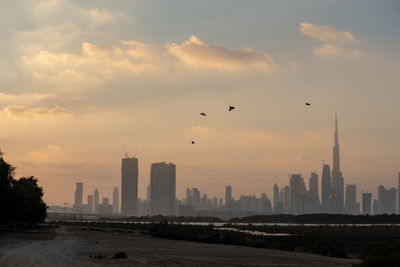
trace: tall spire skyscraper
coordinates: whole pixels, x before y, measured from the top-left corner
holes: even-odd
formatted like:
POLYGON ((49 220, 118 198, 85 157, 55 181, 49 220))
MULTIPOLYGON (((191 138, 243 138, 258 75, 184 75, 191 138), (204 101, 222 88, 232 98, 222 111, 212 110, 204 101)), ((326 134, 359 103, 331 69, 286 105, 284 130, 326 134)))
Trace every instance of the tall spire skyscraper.
POLYGON ((339 144, 339 140, 338 125, 337 116, 337 112, 335 112, 335 130, 334 137, 333 156, 333 165, 332 172, 336 171, 340 172, 340 159, 339 144))
POLYGON ((338 122, 337 117, 337 113, 335 110, 335 131, 334 136, 333 157, 332 180, 332 192, 331 213, 344 213, 344 179, 342 173, 340 169, 340 158, 339 141, 338 122))

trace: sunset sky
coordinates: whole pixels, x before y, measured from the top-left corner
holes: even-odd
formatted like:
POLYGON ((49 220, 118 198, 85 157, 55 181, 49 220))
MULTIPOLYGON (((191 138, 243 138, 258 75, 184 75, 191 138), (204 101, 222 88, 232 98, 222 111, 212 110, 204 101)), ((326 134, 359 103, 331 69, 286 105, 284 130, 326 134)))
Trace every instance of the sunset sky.
POLYGON ((400 166, 400 3, 396 0, 375 1, 365 0, 308 1, 178 0, 1 0, 0 7, 0 146, 7 161, 17 167, 17 176, 33 175, 39 178, 48 204, 72 203, 75 182, 84 182, 84 197, 98 187, 101 196, 111 196, 112 188, 120 185, 120 162, 125 150, 139 158, 139 196, 144 198, 149 179, 150 163, 163 161, 177 164, 177 196, 182 199, 186 187, 197 187, 211 197, 223 197, 225 185, 231 184, 234 196, 266 193, 271 199, 273 182, 283 187, 288 181, 288 173, 302 173, 307 183, 311 171, 321 173, 323 159, 331 165, 335 107, 338 111, 342 166, 345 184, 357 183, 359 192, 366 190, 375 193, 378 185, 395 186, 400 166), (231 112, 226 111, 230 104, 237 108, 231 112), (207 117, 198 116, 201 111, 207 113, 207 117))

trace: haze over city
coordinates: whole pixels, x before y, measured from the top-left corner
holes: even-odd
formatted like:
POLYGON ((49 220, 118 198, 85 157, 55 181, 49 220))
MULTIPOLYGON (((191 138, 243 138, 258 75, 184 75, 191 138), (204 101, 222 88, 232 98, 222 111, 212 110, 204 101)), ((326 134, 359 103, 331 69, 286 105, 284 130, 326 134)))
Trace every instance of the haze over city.
POLYGON ((266 193, 271 200, 273 184, 287 185, 289 173, 302 173, 306 179, 311 171, 321 174, 323 159, 331 165, 334 127, 334 113, 337 108, 340 125, 341 170, 347 182, 376 195, 376 187, 381 184, 397 188, 397 175, 400 169, 399 148, 400 125, 399 50, 400 6, 397 1, 387 1, 385 6, 373 1, 322 1, 318 3, 307 1, 285 2, 223 0, 219 1, 74 1, 52 0, 30 1, 3 1, 0 5, 0 38, 0 98, 1 148, 9 162, 16 166, 18 176, 35 175, 43 187, 46 203, 59 205, 64 201, 73 202, 73 187, 77 181, 85 183, 85 194, 97 188, 110 197, 113 187, 121 184, 120 162, 125 153, 139 158, 139 197, 145 198, 150 178, 150 163, 163 161, 176 163, 176 192, 179 199, 185 198, 185 189, 196 187, 212 196, 223 197, 226 184, 233 186, 234 196, 266 193), (231 113, 226 109, 231 105, 236 107, 231 113))

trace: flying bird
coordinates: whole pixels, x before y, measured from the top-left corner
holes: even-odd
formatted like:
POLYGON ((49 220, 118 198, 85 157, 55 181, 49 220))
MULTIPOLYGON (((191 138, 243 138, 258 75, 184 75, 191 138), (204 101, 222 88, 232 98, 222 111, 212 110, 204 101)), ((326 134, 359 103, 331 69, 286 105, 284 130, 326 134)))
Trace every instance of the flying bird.
POLYGON ((192 144, 195 144, 195 141, 191 141, 192 144))
POLYGON ((199 114, 202 116, 206 116, 206 114, 202 112, 202 113, 199 114))
POLYGON ((236 108, 233 106, 229 106, 229 111, 231 111, 236 108))
POLYGON ((311 104, 307 102, 306 104, 305 102, 305 105, 310 106, 311 104))

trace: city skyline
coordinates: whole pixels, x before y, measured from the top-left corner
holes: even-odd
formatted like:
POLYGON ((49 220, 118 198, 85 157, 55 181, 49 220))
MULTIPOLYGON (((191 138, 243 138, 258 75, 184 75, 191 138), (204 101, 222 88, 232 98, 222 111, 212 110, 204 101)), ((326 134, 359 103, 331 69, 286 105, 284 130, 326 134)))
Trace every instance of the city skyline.
MULTIPOLYGON (((393 187, 387 188, 383 185, 379 185, 377 194, 373 199, 371 193, 360 190, 362 194, 357 194, 357 184, 347 184, 341 170, 338 118, 335 110, 334 133, 334 140, 332 150, 332 169, 324 160, 321 171, 320 186, 318 180, 319 174, 311 171, 307 189, 305 177, 300 174, 291 174, 287 185, 280 188, 277 184, 273 184, 273 195, 269 197, 264 191, 259 199, 254 194, 246 195, 239 191, 240 199, 234 199, 231 185, 226 185, 224 198, 220 197, 207 195, 196 187, 186 189, 185 198, 179 200, 176 196, 176 164, 163 162, 151 164, 151 170, 146 199, 138 199, 137 194, 138 182, 138 158, 131 158, 126 154, 121 163, 121 190, 126 196, 121 198, 122 206, 120 213, 119 208, 119 200, 115 192, 118 194, 118 188, 114 187, 112 208, 102 208, 110 213, 126 216, 162 215, 167 216, 176 215, 193 216, 197 214, 227 217, 241 216, 238 212, 266 214, 310 214, 314 213, 349 214, 355 215, 362 214, 391 214, 400 212, 400 172, 398 174, 398 188, 393 187)), ((83 188, 83 183, 76 183, 72 211, 80 213, 91 213, 93 205, 89 195, 86 207, 82 204, 83 188)), ((108 198, 103 198, 102 206, 108 207, 108 198)))
MULTIPOLYGON (((345 212, 344 198, 345 194, 345 187, 357 186, 355 184, 346 184, 344 180, 340 166, 341 167, 339 143, 339 131, 337 110, 335 110, 334 128, 332 154, 332 165, 323 160, 322 170, 319 175, 317 170, 310 173, 310 177, 308 189, 312 191, 317 187, 316 193, 322 206, 322 211, 326 212, 330 212, 332 208, 331 197, 332 195, 339 201, 335 205, 337 212, 341 213, 345 212), (314 175, 313 190, 311 180, 314 175), (319 182, 317 179, 321 177, 319 182), (341 191, 338 191, 340 187, 341 191)), ((146 195, 138 196, 136 192, 141 183, 146 185, 146 180, 139 181, 138 177, 140 172, 138 168, 140 160, 135 157, 130 157, 125 151, 125 156, 121 162, 121 181, 124 181, 124 166, 124 162, 126 167, 128 166, 127 161, 135 161, 134 166, 131 166, 130 175, 132 180, 129 185, 132 189, 133 195, 130 196, 130 201, 133 202, 138 199, 144 200, 147 199, 147 187, 150 187, 151 173, 148 178, 148 183, 146 186, 146 195)), ((356 191, 356 202, 362 203, 362 193, 373 193, 373 199, 378 198, 379 188, 382 184, 379 185, 371 190, 365 190, 362 186, 358 185, 356 191)), ((267 195, 274 203, 273 207, 275 207, 276 196, 275 193, 275 186, 278 186, 278 191, 285 183, 290 184, 290 176, 287 182, 283 182, 280 184, 274 183, 272 190, 267 188, 262 192, 258 194, 268 192, 267 195)), ((128 213, 121 210, 121 214, 137 215, 137 211, 133 210, 128 213)), ((300 178, 306 178, 301 171, 297 174, 288 174, 288 176, 296 175, 300 178)), ((183 193, 177 191, 176 195, 183 199, 185 194, 187 195, 187 191, 183 193)), ((214 195, 214 197, 223 198, 226 194, 226 187, 224 194, 214 195)), ((235 192, 236 198, 238 198, 244 193, 240 192, 235 192)), ((192 187, 197 189, 196 185, 193 185, 186 188, 187 189, 192 187)), ((245 195, 258 195, 250 192, 245 195)), ((398 182, 400 186, 400 173, 398 173, 399 177, 398 182)), ((395 185, 390 187, 396 187, 395 185)), ((121 197, 121 203, 123 202, 121 197)))
MULTIPOLYGON (((91 193, 97 188, 102 192, 111 191, 113 186, 119 185, 120 161, 125 146, 130 155, 139 157, 139 181, 147 181, 152 162, 174 162, 178 167, 178 196, 183 198, 186 188, 194 185, 215 195, 222 195, 227 183, 247 194, 272 194, 271 184, 285 185, 289 174, 319 172, 322 160, 332 161, 332 115, 336 106, 339 112, 342 162, 340 168, 346 181, 377 194, 376 187, 381 183, 394 186, 393 176, 400 168, 399 149, 399 97, 398 78, 400 68, 398 2, 393 0, 383 4, 370 0, 340 1, 264 1, 244 2, 239 0, 203 1, 136 1, 16 0, 0 2, 1 42, 0 83, 0 144, 6 158, 14 165, 18 176, 36 175, 45 191, 44 200, 50 204, 60 204, 59 199, 73 202, 73 196, 64 190, 78 181, 85 183, 91 193), (226 111, 229 106, 237 107, 231 112, 226 111)), ((139 182, 138 194, 145 198, 147 183, 139 182)))

